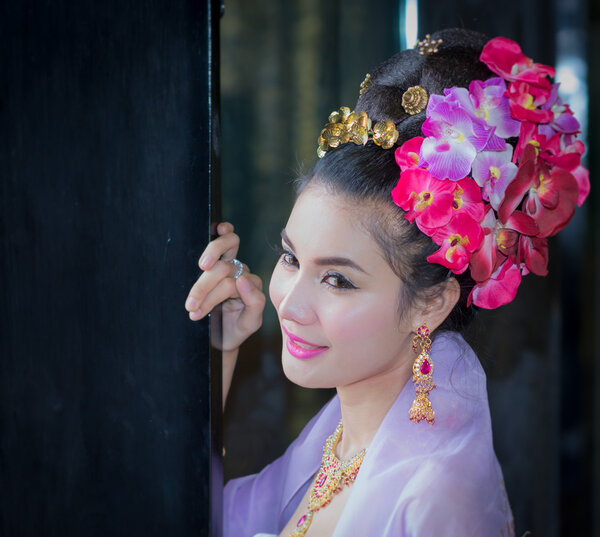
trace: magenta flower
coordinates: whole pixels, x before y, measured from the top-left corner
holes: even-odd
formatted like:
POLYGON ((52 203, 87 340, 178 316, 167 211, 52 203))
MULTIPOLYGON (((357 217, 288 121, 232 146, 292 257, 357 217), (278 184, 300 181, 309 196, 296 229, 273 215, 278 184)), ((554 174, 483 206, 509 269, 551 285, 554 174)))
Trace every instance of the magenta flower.
POLYGON ((448 96, 431 95, 429 101, 427 109, 427 118, 423 124, 422 131, 427 137, 423 142, 421 149, 421 159, 427 163, 431 175, 439 180, 447 178, 453 181, 459 180, 467 176, 477 153, 485 147, 491 135, 494 130, 475 120, 454 100, 455 94, 450 92, 448 96))
POLYGON ((468 215, 477 222, 480 222, 484 216, 485 208, 481 195, 481 189, 477 183, 472 179, 467 177, 455 183, 456 187, 453 193, 454 199, 453 204, 454 214, 464 213, 468 215))
POLYGON ((395 150, 395 156, 396 162, 402 171, 407 169, 419 167, 420 162, 419 155, 424 138, 419 136, 418 137, 414 137, 408 140, 395 150))
POLYGON ((484 200, 489 201, 493 208, 497 210, 504 197, 505 190, 517 173, 517 166, 511 161, 512 157, 512 147, 508 146, 505 151, 485 151, 478 154, 475 159, 472 166, 472 177, 482 189, 482 196, 484 200))
POLYGON ((508 91, 509 105, 512 117, 520 121, 526 121, 536 123, 548 123, 553 120, 554 115, 551 110, 543 109, 542 106, 547 103, 550 97, 550 89, 542 88, 523 82, 514 82, 509 85, 508 91))
POLYGON ((476 114, 490 125, 495 127, 494 135, 505 139, 518 136, 520 128, 520 122, 511 117, 508 98, 505 96, 506 88, 506 82, 501 78, 497 77, 484 81, 472 81, 469 87, 469 93, 473 102, 476 114))
POLYGON ((448 223, 452 216, 454 198, 453 193, 456 187, 455 183, 447 181, 441 181, 432 177, 426 169, 418 168, 409 168, 401 173, 400 177, 392 192, 393 202, 407 212, 405 218, 411 223, 416 219, 417 226, 425 233, 429 230, 443 226, 448 223))
POLYGON ((465 213, 459 213, 446 225, 435 230, 432 239, 442 247, 426 259, 430 262, 441 264, 457 274, 464 272, 468 267, 472 253, 480 247, 483 240, 484 234, 481 225, 465 213))
POLYGON ((493 309, 506 304, 512 301, 516 295, 517 290, 521 282, 521 272, 518 266, 514 264, 510 258, 507 258, 494 272, 488 280, 475 286, 469 296, 467 303, 469 305, 472 303, 479 307, 487 309, 493 309))
POLYGON ((524 55, 519 45, 515 42, 509 39, 502 37, 498 37, 489 41, 484 47, 480 56, 480 60, 487 65, 490 70, 508 81, 521 81, 543 87, 551 86, 546 76, 554 77, 555 73, 555 69, 549 66, 533 62, 531 59, 524 55))

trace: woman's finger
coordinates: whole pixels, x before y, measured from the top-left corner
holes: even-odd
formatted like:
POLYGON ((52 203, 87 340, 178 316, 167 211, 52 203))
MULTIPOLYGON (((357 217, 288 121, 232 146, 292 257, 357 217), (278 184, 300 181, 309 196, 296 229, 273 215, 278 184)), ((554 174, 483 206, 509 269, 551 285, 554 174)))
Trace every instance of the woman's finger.
POLYGON ((190 319, 195 320, 201 319, 207 314, 212 311, 214 307, 223 302, 230 299, 239 298, 239 294, 237 290, 235 280, 231 278, 224 278, 213 288, 209 292, 204 299, 197 310, 190 312, 190 319))
POLYGON ((218 234, 221 235, 234 232, 234 227, 231 223, 227 222, 222 222, 218 224, 216 229, 218 234))
POLYGON ((220 261, 214 264, 213 268, 203 273, 193 285, 186 300, 185 307, 190 312, 198 310, 201 306, 207 295, 224 279, 232 276, 232 265, 224 261, 220 261))
POLYGON ((264 309, 266 298, 264 294, 261 290, 262 286, 262 282, 258 276, 254 275, 242 275, 236 282, 236 286, 240 297, 244 304, 244 308, 240 315, 238 322, 238 328, 243 331, 254 332, 262 325, 262 312, 264 309))
POLYGON ((239 246, 239 237, 232 231, 220 236, 209 243, 200 257, 199 265, 202 270, 208 270, 221 258, 228 261, 236 257, 239 246))

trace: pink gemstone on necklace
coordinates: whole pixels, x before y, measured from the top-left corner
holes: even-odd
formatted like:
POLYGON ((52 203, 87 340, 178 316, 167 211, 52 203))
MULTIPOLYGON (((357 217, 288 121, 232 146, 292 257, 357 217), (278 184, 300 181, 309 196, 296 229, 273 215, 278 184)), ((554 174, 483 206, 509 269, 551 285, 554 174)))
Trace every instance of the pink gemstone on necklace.
POLYGON ((306 515, 303 515, 299 520, 297 524, 297 527, 301 527, 304 523, 306 519, 306 515))
POLYGON ((323 486, 327 478, 327 475, 325 474, 317 481, 316 485, 319 487, 323 486))
POLYGON ((425 359, 422 363, 420 369, 421 373, 424 375, 426 375, 430 373, 431 369, 430 363, 425 359))

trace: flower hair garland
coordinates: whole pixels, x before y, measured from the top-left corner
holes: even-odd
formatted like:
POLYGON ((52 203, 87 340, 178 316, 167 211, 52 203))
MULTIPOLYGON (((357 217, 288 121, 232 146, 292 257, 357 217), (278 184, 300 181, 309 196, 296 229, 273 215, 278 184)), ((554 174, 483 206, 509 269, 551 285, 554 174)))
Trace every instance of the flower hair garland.
POLYGON ((576 138, 580 127, 570 108, 558 98, 558 84, 553 84, 554 68, 536 63, 523 54, 518 44, 506 38, 499 37, 487 42, 479 58, 497 77, 484 81, 472 81, 468 88, 455 87, 444 90, 444 95, 430 95, 422 130, 424 136, 410 139, 396 149, 395 156, 402 173, 392 193, 393 201, 406 212, 405 217, 441 247, 427 261, 443 265, 457 275, 469 270, 475 284, 467 303, 490 309, 509 303, 515 296, 522 277, 529 273, 546 275, 548 259, 547 239, 565 227, 590 192, 589 172, 580 162, 586 146, 576 138), (514 149, 506 140, 519 137, 514 149))

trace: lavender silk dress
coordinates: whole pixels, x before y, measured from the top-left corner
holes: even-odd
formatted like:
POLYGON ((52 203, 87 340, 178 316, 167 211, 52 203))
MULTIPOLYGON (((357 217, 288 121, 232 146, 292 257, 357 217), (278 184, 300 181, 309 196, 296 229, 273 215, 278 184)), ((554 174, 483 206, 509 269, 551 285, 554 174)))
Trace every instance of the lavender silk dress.
MULTIPOLYGON (((512 515, 504 488, 502 473, 493 449, 485 375, 475 354, 458 333, 445 333, 436 337, 431 350, 436 388, 429 395, 436 413, 434 425, 409 422, 408 415, 414 396, 413 382, 408 382, 385 417, 370 445, 335 530, 333 536, 422 537, 458 536, 463 537, 510 537, 514 535, 512 515)), ((281 457, 257 474, 229 481, 224 490, 224 537, 252 537, 259 533, 278 534, 294 513, 319 467, 324 443, 340 420, 339 400, 335 396, 309 423, 281 457)))

